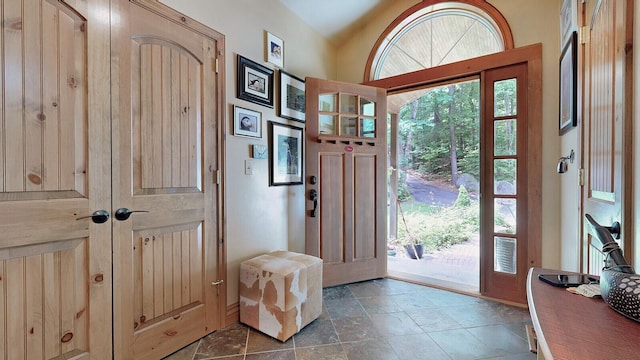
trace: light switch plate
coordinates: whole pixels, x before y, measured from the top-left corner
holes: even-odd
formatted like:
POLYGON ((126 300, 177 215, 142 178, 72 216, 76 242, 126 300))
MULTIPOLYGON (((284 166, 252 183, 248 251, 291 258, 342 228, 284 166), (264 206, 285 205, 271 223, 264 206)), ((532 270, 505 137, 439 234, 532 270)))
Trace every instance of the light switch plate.
POLYGON ((253 160, 245 160, 245 175, 252 175, 253 173, 253 160))

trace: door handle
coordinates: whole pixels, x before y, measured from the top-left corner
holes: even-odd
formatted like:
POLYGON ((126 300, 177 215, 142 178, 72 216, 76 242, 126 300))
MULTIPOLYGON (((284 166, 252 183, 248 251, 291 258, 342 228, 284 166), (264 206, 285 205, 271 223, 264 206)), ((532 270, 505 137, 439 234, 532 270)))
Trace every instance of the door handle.
POLYGON ((142 210, 131 210, 127 208, 121 208, 117 209, 114 215, 117 220, 122 221, 128 220, 128 219, 132 213, 139 212, 148 212, 150 211, 142 210))
POLYGON ((92 215, 79 217, 75 220, 80 220, 84 219, 91 218, 94 223, 99 224, 104 223, 109 219, 109 215, 108 211, 104 210, 96 210, 92 215))
POLYGON ((309 197, 312 202, 313 200, 313 208, 310 213, 310 217, 316 217, 318 197, 318 193, 316 189, 311 189, 309 192, 309 197))

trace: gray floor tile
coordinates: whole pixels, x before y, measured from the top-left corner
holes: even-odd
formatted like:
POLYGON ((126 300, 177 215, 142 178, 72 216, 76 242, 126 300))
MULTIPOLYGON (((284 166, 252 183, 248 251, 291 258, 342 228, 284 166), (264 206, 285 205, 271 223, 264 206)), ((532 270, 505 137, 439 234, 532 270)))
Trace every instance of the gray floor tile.
POLYGON ((370 281, 323 289, 323 311, 319 318, 308 325, 300 332, 284 343, 261 333, 242 324, 236 324, 216 332, 165 358, 165 360, 276 360, 377 360, 459 360, 472 359, 533 360, 537 356, 529 352, 524 326, 531 323, 528 310, 478 298, 390 279, 377 279, 370 281))

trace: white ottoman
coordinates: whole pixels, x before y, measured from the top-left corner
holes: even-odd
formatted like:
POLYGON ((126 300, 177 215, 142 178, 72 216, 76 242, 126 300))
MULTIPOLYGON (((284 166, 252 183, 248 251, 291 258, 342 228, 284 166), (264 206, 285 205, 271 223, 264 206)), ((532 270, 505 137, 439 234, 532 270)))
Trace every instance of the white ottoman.
POLYGON ((277 251, 247 260, 240 264, 240 300, 239 309, 241 322, 281 341, 285 341, 319 316, 322 311, 322 259, 313 256, 286 251, 277 251))

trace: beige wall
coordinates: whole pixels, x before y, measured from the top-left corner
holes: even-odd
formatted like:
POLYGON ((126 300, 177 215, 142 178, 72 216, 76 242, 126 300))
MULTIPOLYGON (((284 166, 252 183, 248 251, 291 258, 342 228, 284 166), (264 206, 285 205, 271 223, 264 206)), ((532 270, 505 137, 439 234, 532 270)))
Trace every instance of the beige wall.
MULTIPOLYGON (((228 290, 227 303, 232 304, 238 301, 239 264, 244 260, 266 252, 283 249, 304 252, 304 189, 303 185, 268 187, 268 160, 253 159, 254 168, 253 175, 244 175, 244 161, 250 159, 251 144, 267 144, 267 121, 271 120, 303 127, 302 123, 276 117, 276 108, 272 109, 241 100, 236 98, 236 53, 273 69, 273 65, 265 61, 265 30, 284 40, 284 67, 286 71, 300 77, 310 76, 322 78, 336 78, 336 55, 334 47, 282 5, 279 0, 243 0, 223 1, 201 0, 164 0, 163 3, 208 26, 225 35, 226 39, 226 102, 227 106, 226 133, 226 171, 224 175, 227 188, 226 228, 227 232, 228 290), (234 136, 231 126, 233 104, 262 112, 263 122, 263 139, 252 139, 234 136)), ((279 99, 275 91, 274 100, 279 99)))
MULTIPOLYGON (((542 187, 543 227, 542 235, 543 243, 543 266, 557 268, 561 266, 560 251, 560 187, 559 174, 555 173, 557 159, 561 156, 561 140, 558 133, 557 111, 558 107, 558 90, 557 86, 559 49, 559 15, 561 0, 518 1, 510 0, 490 0, 489 2, 499 10, 509 22, 516 47, 538 43, 542 43, 543 51, 543 133, 542 163, 543 181, 542 187)), ((420 1, 414 0, 396 0, 390 9, 372 19, 357 33, 338 48, 338 80, 350 82, 363 82, 364 70, 368 57, 374 44, 390 23, 405 10, 420 1)), ((577 260, 578 253, 574 252, 568 255, 567 264, 577 260)), ((571 136, 575 137, 578 131, 572 131, 571 136)))

